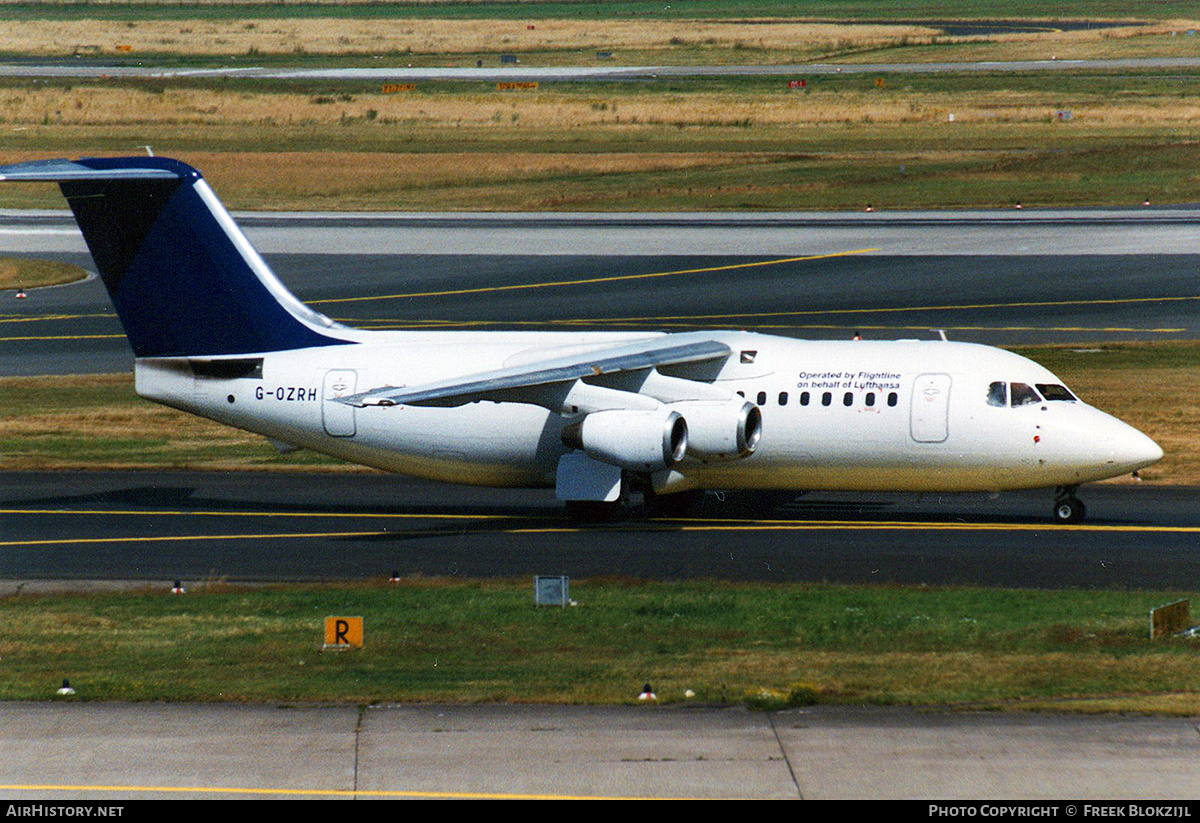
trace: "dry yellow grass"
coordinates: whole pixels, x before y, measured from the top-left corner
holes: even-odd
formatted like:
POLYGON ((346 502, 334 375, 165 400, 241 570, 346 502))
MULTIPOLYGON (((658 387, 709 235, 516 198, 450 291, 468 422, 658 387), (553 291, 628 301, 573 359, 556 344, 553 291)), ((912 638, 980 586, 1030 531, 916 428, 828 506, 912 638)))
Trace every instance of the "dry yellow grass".
MULTIPOLYGON (((697 152, 596 153, 504 152, 480 153, 451 152, 437 153, 321 152, 319 162, 305 152, 179 152, 157 142, 154 148, 201 169, 229 208, 258 210, 295 209, 369 210, 383 208, 413 208, 415 203, 425 210, 493 209, 538 210, 556 205, 545 200, 550 195, 560 207, 578 195, 581 208, 591 195, 551 185, 560 177, 582 174, 604 176, 625 173, 648 173, 744 166, 770 162, 772 154, 697 152)), ((0 208, 62 208, 62 199, 55 185, 40 184, 0 189, 0 208)), ((62 156, 62 152, 6 151, 0 159, 12 163, 62 156)))
MULTIPOLYGON (((145 20, 8 21, 0 32, 0 51, 35 56, 56 56, 79 53, 166 53, 184 55, 440 55, 452 61, 470 55, 507 51, 521 53, 576 52, 588 59, 596 50, 667 55, 683 52, 759 52, 787 62, 876 50, 883 47, 958 44, 953 59, 1073 59, 1123 53, 1180 54, 1193 47, 1181 33, 1198 27, 1197 20, 1177 20, 1114 28, 954 37, 941 34, 936 27, 900 24, 840 24, 779 20, 443 20, 325 18, 321 19, 145 20)), ((906 52, 902 59, 939 59, 934 53, 906 52)), ((878 59, 878 55, 864 55, 857 59, 878 59)))
MULTIPOLYGON (((954 49, 949 52, 934 45, 919 42, 887 58, 904 62, 940 61, 1069 60, 1106 58, 1194 56, 1200 52, 1200 44, 1194 36, 1187 36, 1186 31, 1200 29, 1200 20, 1179 19, 1138 25, 1064 31, 1049 31, 937 38, 937 45, 954 44, 954 49)), ((849 62, 870 62, 880 59, 878 54, 849 55, 842 58, 849 62)))
POLYGON ((938 30, 914 25, 836 25, 784 21, 540 20, 532 23, 522 20, 362 20, 326 18, 266 20, 147 20, 132 22, 97 20, 7 22, 0 34, 0 51, 42 56, 87 52, 118 53, 118 47, 129 47, 133 52, 218 55, 269 54, 382 54, 409 53, 457 55, 506 51, 542 51, 568 49, 663 49, 690 47, 790 50, 802 52, 875 47, 903 40, 930 39, 938 30))
MULTIPOLYGON (((213 125, 326 126, 362 121, 403 128, 425 127, 517 132, 524 130, 596 128, 750 126, 811 126, 870 123, 878 126, 947 123, 952 112, 955 123, 1048 123, 1062 104, 1053 91, 1022 91, 926 92, 896 95, 842 89, 794 94, 782 87, 733 95, 718 92, 579 94, 559 90, 470 92, 425 94, 421 92, 324 95, 230 91, 176 87, 160 90, 96 85, 67 88, 8 89, 0 92, 0 123, 21 126, 213 125)), ((1200 101, 1184 97, 1116 97, 1108 95, 1076 95, 1071 106, 1075 118, 1072 127, 1125 128, 1142 125, 1158 128, 1191 128, 1200 122, 1200 101)))
POLYGON ((241 207, 260 208, 265 198, 279 208, 370 209, 378 206, 380 191, 392 193, 392 198, 404 203, 405 193, 419 194, 426 209, 463 208, 464 199, 461 190, 467 185, 482 209, 500 202, 513 209, 536 209, 546 205, 537 199, 545 194, 531 184, 565 175, 587 174, 606 175, 623 172, 711 168, 730 162, 727 156, 717 153, 603 153, 530 153, 500 152, 484 154, 451 153, 425 154, 322 153, 320 164, 313 164, 312 156, 304 153, 189 153, 180 158, 199 167, 225 199, 241 207), (261 191, 266 180, 270 191, 261 191))
MULTIPOLYGON (((438 153, 322 152, 318 163, 305 152, 172 152, 169 145, 154 147, 200 169, 229 208, 261 210, 286 209, 374 210, 384 207, 435 210, 476 209, 534 210, 569 207, 587 208, 593 195, 589 190, 556 185, 560 178, 591 174, 599 178, 623 174, 742 168, 769 163, 778 158, 770 153, 682 152, 610 153, 504 152, 481 153, 449 152, 438 153)), ((63 202, 56 186, 47 185, 0 188, 0 208, 61 207, 63 202)), ((3 162, 49 159, 54 153, 32 151, 5 151, 3 162)))
POLYGON ((11 392, 16 400, 0 404, 0 468, 7 470, 51 470, 180 468, 216 470, 285 469, 291 467, 260 437, 142 400, 135 395, 130 374, 0 378, 0 398, 11 392), (38 404, 39 410, 31 410, 28 398, 32 395, 52 398, 38 404), (74 397, 72 402, 60 403, 53 399, 61 392, 74 397))
POLYGON ((1200 452, 1197 448, 1197 433, 1200 429, 1200 407, 1195 399, 1200 396, 1200 367, 1192 368, 1086 369, 1077 376, 1064 374, 1072 389, 1089 403, 1112 413, 1144 432, 1162 446, 1165 456, 1160 463, 1140 473, 1148 480, 1183 485, 1200 485, 1200 452))
POLYGON ((0 289, 29 288, 68 283, 83 279, 87 276, 86 270, 74 265, 28 258, 0 258, 0 289))

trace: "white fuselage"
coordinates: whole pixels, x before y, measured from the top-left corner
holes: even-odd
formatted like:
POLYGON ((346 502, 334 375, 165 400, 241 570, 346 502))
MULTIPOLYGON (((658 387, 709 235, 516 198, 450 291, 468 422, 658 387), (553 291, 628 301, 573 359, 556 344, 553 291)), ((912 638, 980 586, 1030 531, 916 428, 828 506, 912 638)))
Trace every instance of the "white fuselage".
MULTIPOLYGON (((654 475, 654 488, 665 492, 702 488, 929 491, 985 491, 1074 485, 1127 473, 1161 458, 1161 449, 1137 430, 1080 401, 1042 399, 1022 405, 988 403, 994 385, 1061 386, 1055 375, 1028 359, 991 347, 936 341, 807 341, 741 332, 717 332, 712 337, 729 345, 734 354, 709 373, 682 375, 706 388, 706 396, 743 397, 760 408, 763 432, 756 451, 740 459, 706 461, 689 458, 654 475)), ((141 396, 285 443, 390 471, 451 482, 501 486, 554 487, 556 466, 569 449, 561 439, 571 413, 525 402, 472 402, 450 407, 408 405, 353 407, 336 399, 386 386, 412 386, 533 362, 558 354, 648 338, 646 334, 352 332, 355 344, 224 358, 233 369, 202 368, 185 358, 142 358, 136 365, 137 389, 141 396)), ((640 391, 654 395, 653 380, 640 391)))

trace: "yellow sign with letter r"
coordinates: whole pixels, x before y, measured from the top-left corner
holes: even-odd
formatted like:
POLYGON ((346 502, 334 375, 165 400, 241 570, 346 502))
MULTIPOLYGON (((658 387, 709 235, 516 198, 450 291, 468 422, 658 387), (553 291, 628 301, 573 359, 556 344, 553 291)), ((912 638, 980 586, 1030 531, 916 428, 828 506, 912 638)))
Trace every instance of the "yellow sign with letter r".
POLYGON ((328 649, 351 649, 363 647, 363 617, 327 617, 325 620, 324 647, 328 649))

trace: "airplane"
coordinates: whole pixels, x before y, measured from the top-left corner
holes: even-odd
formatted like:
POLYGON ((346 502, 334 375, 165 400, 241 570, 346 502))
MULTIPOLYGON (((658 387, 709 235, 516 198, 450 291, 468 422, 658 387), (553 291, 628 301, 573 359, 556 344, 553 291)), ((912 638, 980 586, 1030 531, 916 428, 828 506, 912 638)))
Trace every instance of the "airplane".
POLYGON ((1054 489, 1053 521, 1069 525, 1084 518, 1079 485, 1137 471, 1162 459, 1162 448, 1136 429, 1078 399, 1053 373, 1027 358, 994 347, 947 341, 804 340, 739 331, 650 332, 368 331, 344 326, 302 304, 276 277, 195 168, 161 156, 38 161, 0 167, 0 181, 53 181, 68 201, 133 350, 136 392, 143 398, 264 436, 283 449, 308 449, 386 471, 463 484, 551 488, 573 516, 592 520, 628 510, 639 493, 649 512, 675 513, 707 490, 914 492, 998 492, 1020 489, 1054 489))

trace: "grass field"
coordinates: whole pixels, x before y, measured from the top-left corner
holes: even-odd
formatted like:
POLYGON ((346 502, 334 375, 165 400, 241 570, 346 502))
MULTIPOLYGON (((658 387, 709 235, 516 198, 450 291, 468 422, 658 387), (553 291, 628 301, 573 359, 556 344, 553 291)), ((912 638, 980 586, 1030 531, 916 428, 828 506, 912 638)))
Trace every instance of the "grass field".
POLYGON ((1180 598, 1181 592, 999 591, 959 588, 653 583, 603 579, 570 581, 575 608, 535 608, 529 581, 472 582, 415 579, 332 586, 238 587, 218 583, 191 585, 187 596, 171 596, 166 588, 105 594, 14 594, 0 598, 0 620, 23 629, 0 640, 0 699, 49 700, 65 676, 82 700, 317 701, 364 703, 394 701, 632 703, 648 681, 664 703, 682 703, 689 688, 699 703, 738 703, 769 709, 814 702, 867 704, 1186 713, 1200 712, 1200 661, 1192 640, 1149 640, 1149 609, 1180 598), (332 614, 364 617, 366 647, 353 652, 321 652, 323 619, 332 614))
POLYGON ((23 289, 65 284, 83 279, 87 276, 87 272, 78 266, 50 261, 28 258, 10 258, 0 257, 0 289, 23 289))
POLYGON ((686 19, 648 15, 581 16, 488 18, 403 16, 414 7, 396 7, 395 17, 385 20, 352 14, 356 7, 341 7, 348 14, 313 17, 281 13, 274 17, 199 14, 194 20, 135 13, 122 17, 54 15, 52 5, 43 13, 16 14, 0 5, 0 19, 9 18, 0 33, 0 53, 22 60, 36 57, 162 64, 184 61, 189 65, 329 64, 330 59, 345 58, 375 66, 405 65, 472 66, 478 59, 495 66, 499 54, 515 55, 526 66, 625 64, 798 64, 822 60, 863 60, 891 62, 1194 56, 1197 52, 1195 12, 1177 18, 1162 17, 1059 28, 1052 24, 1021 29, 1005 23, 958 33, 939 20, 797 19, 789 16, 686 19))
MULTIPOLYGON (((782 81, 634 84, 576 84, 505 93, 485 84, 419 87, 415 92, 385 94, 378 88, 262 88, 152 84, 42 84, 31 91, 9 81, 0 85, 0 155, 6 160, 141 152, 144 144, 200 167, 227 205, 250 209, 549 210, 709 210, 911 208, 1120 205, 1200 202, 1200 176, 1193 162, 1200 135, 1199 74, 1163 78, 1064 77, 1052 85, 1044 78, 891 78, 881 90, 865 77, 815 79, 807 90, 791 93, 782 81)), ((0 190, 0 207, 62 207, 53 187, 7 186, 0 190)))
POLYGON ((333 460, 303 452, 283 456, 262 438, 141 400, 134 392, 132 374, 19 378, 0 378, 0 465, 10 469, 107 469, 130 468, 237 470, 307 468, 318 466, 327 470, 361 470, 333 460))
POLYGON ((1157 20, 1184 17, 1195 11, 1194 4, 1172 0, 1151 3, 1146 0, 1074 0, 1068 5, 1051 6, 1035 0, 941 0, 934 5, 925 0, 706 0, 668 4, 651 0, 413 0, 397 3, 381 3, 376 0, 326 0, 281 4, 274 0, 185 0, 176 3, 159 0, 111 0, 102 4, 79 0, 43 0, 34 4, 25 0, 0 0, 0 13, 15 18, 179 19, 200 16, 215 18, 265 17, 283 19, 330 16, 375 19, 381 18, 528 19, 656 17, 660 19, 795 18, 826 20, 855 20, 972 19, 1053 21, 1062 19, 1157 20))
MULTIPOLYGON (((93 6, 1 4, 0 56, 181 65, 408 66, 498 64, 500 53, 516 54, 524 66, 662 63, 795 63, 797 77, 676 79, 671 81, 543 83, 536 90, 502 91, 492 82, 431 82, 390 94, 377 83, 196 79, 0 80, 0 154, 6 159, 154 151, 183 158, 203 169, 227 203, 238 208, 493 210, 626 210, 823 209, 1101 205, 1200 202, 1194 155, 1200 140, 1200 72, 1183 70, 804 76, 804 61, 939 61, 1200 55, 1199 26, 1171 4, 1127 7, 1101 2, 1073 4, 1071 13, 1124 21, 1112 26, 945 35, 922 3, 849 4, 833 23, 830 3, 699 3, 671 9, 639 3, 486 3, 334 4, 303 6, 116 3, 93 6), (804 89, 788 89, 788 79, 805 79, 804 89)), ((0 206, 58 206, 57 194, 5 187, 0 206)), ((937 6, 941 17, 995 15, 1002 4, 968 0, 937 6)), ((1040 6, 1005 3, 1004 18, 1043 15, 1040 6)))
POLYGON ((568 61, 594 59, 598 49, 629 56, 659 53, 671 63, 693 56, 730 53, 790 55, 792 62, 841 52, 878 48, 917 41, 928 42, 938 30, 917 25, 812 23, 779 21, 766 25, 752 22, 712 20, 668 23, 639 19, 544 20, 532 25, 523 20, 393 20, 382 26, 379 21, 336 18, 304 18, 257 21, 220 19, 108 21, 98 20, 11 20, 0 34, 0 53, 28 56, 105 55, 112 57, 179 56, 301 57, 331 55, 379 58, 402 55, 468 65, 478 56, 517 52, 527 62, 543 62, 556 53, 568 61), (470 63, 461 61, 462 54, 471 57, 470 63))

